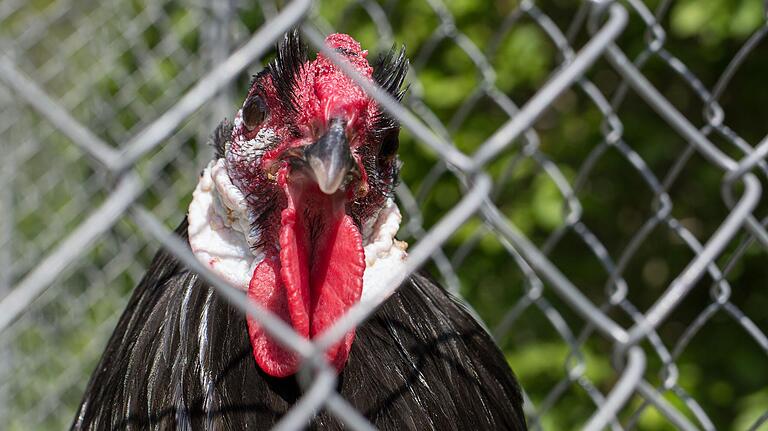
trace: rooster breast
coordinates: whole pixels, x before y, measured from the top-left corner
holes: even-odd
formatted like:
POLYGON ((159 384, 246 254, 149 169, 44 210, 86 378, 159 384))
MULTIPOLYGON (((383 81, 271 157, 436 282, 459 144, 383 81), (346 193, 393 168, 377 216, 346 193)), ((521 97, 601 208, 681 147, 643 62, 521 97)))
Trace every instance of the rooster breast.
MULTIPOLYGON (((89 383, 72 428, 82 430, 111 429, 270 429, 302 396, 295 378, 272 378, 259 369, 252 356, 245 317, 169 253, 160 251, 139 287, 135 291, 89 383)), ((339 376, 338 392, 381 430, 411 430, 526 429, 519 387, 503 356, 487 333, 453 298, 425 275, 415 274, 359 329, 347 364, 339 376)), ((344 429, 344 425, 335 417, 321 411, 311 422, 309 429, 344 429)), ((186 220, 176 232, 187 239, 186 220)))

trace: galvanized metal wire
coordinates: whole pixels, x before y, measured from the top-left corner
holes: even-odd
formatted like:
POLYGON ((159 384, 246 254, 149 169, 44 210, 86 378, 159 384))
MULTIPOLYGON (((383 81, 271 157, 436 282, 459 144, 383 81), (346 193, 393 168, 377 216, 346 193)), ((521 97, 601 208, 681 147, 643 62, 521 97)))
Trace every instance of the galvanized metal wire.
MULTIPOLYGON (((374 428, 335 389, 336 376, 321 352, 372 313, 398 285, 394 276, 389 291, 356 306, 321 336, 311 341, 298 336, 289 326, 205 269, 168 227, 180 219, 197 173, 211 154, 204 141, 218 120, 235 112, 237 82, 247 70, 258 69, 276 41, 289 29, 297 26, 311 46, 327 55, 385 108, 436 162, 426 170, 418 190, 403 182, 396 193, 406 218, 402 234, 412 239, 407 269, 412 272, 432 261, 448 288, 459 293, 462 264, 490 231, 524 282, 493 332, 498 341, 524 324, 521 315, 533 310, 544 316, 569 350, 560 381, 535 403, 526 395, 526 410, 531 428, 538 429, 568 391, 582 391, 590 416, 569 426, 587 429, 636 429, 644 412, 651 409, 679 430, 716 429, 711 417, 678 379, 682 353, 716 314, 726 315, 768 357, 767 333, 732 300, 728 275, 750 249, 766 255, 768 219, 758 209, 763 194, 760 178, 768 178, 768 137, 752 144, 728 126, 720 100, 740 68, 768 34, 768 19, 735 53, 711 90, 666 45, 665 17, 671 2, 663 0, 653 11, 642 0, 584 2, 565 28, 560 26, 533 1, 524 0, 503 19, 489 46, 479 47, 457 25, 443 0, 425 0, 437 23, 427 43, 412 54, 414 73, 427 65, 439 44, 452 44, 470 59, 477 71, 478 85, 445 125, 425 102, 418 73, 410 74, 411 92, 404 106, 347 67, 343 59, 323 46, 324 33, 333 29, 309 0, 292 0, 279 7, 267 0, 258 7, 266 21, 251 31, 236 16, 248 6, 234 1, 138 2, 107 1, 88 8, 72 0, 55 0, 43 8, 20 0, 0 0, 0 215, 0 418, 11 430, 67 426, 93 366, 131 290, 140 278, 149 255, 162 245, 306 361, 301 377, 305 395, 275 429, 299 429, 324 408, 356 430, 374 428), (618 253, 610 251, 584 214, 583 189, 608 151, 619 155, 652 193, 651 213, 618 253), (525 19, 546 35, 560 57, 550 77, 520 106, 499 87, 493 65, 502 39, 525 19), (604 119, 600 137, 574 172, 564 172, 557 156, 543 149, 536 124, 566 91, 584 95, 604 119), (524 162, 531 163, 560 192, 564 221, 542 241, 529 239, 497 200, 524 162), (690 159, 700 157, 722 174, 720 196, 728 211, 715 231, 703 239, 673 213, 671 188, 690 159), (691 260, 645 311, 629 300, 632 287, 624 278, 628 267, 653 232, 660 228, 690 251, 691 260), (670 169, 660 174, 624 136, 621 108, 631 91, 687 144, 670 169), (563 272, 553 251, 568 236, 577 238, 602 267, 605 277, 604 292, 580 284, 563 272), (699 97, 705 124, 695 125, 642 72, 648 61, 661 62, 699 97), (658 332, 703 279, 711 281, 711 302, 670 345, 658 332), (457 146, 453 138, 484 103, 502 111, 508 118, 482 144, 468 151, 457 146), (421 206, 444 176, 452 177, 462 194, 438 222, 425 223, 421 206), (584 347, 595 341, 607 346, 599 352, 610 360, 613 386, 606 390, 589 379, 584 347), (645 27, 644 50, 630 58, 618 42, 632 19, 645 27), (481 220, 459 248, 448 254, 445 243, 472 218, 481 220), (620 79, 616 89, 608 95, 593 80, 595 70, 609 70, 620 79), (86 331, 63 352, 51 340, 86 331), (501 175, 488 173, 495 162, 508 159, 501 175), (138 72, 127 75, 120 62, 135 62, 138 72), (149 27, 158 35, 151 43, 142 36, 149 27), (161 91, 152 88, 165 72, 161 91), (658 375, 647 364, 659 361, 658 375), (573 315, 582 325, 575 331, 573 315), (32 384, 23 376, 38 376, 32 384)), ((390 20, 409 3, 361 0, 348 3, 344 16, 359 8, 373 24, 382 49, 395 41, 390 20)), ((755 430, 768 421, 768 408, 749 425, 755 430)))

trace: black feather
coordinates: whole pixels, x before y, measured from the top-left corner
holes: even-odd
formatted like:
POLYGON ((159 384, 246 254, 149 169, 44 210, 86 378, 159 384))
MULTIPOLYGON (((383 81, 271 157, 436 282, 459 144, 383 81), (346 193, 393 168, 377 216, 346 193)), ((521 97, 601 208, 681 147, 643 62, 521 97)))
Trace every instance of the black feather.
POLYGON ((227 144, 231 139, 232 132, 234 125, 226 118, 220 122, 209 139, 209 145, 213 146, 215 150, 215 155, 216 159, 225 157, 225 155, 227 144))
POLYGON ((252 75, 248 88, 253 88, 254 85, 259 85, 261 82, 263 77, 270 73, 270 72, 269 68, 265 68, 253 75, 252 75))
MULTIPOLYGON (((160 252, 131 298, 90 381, 72 427, 78 430, 124 429, 214 429, 218 430, 269 429, 302 395, 295 378, 275 379, 264 374, 254 362, 244 316, 164 250, 160 252)), ((520 390, 505 360, 488 334, 454 299, 424 275, 414 275, 358 330, 349 361, 339 377, 339 393, 381 430, 412 430, 525 429, 520 390)), ((337 418, 323 411, 312 420, 309 429, 338 430, 346 428, 337 418)), ((187 235, 185 221, 176 232, 185 239, 187 235)))
POLYGON ((383 89, 399 101, 405 93, 401 88, 409 67, 409 61, 405 54, 405 47, 403 46, 399 51, 393 46, 387 53, 380 55, 374 67, 374 71, 372 75, 373 80, 383 89))
POLYGON ((295 84, 301 70, 307 60, 307 52, 306 45, 302 42, 298 28, 286 33, 283 40, 277 47, 277 56, 267 67, 281 103, 288 112, 298 112, 299 108, 295 95, 295 84))
MULTIPOLYGON (((387 53, 380 55, 374 67, 374 71, 372 77, 375 83, 397 100, 401 101, 408 88, 402 89, 403 82, 408 71, 409 65, 409 61, 405 54, 405 46, 402 47, 398 53, 394 45, 387 53)), ((378 141, 384 140, 388 134, 395 133, 399 130, 399 125, 395 119, 379 107, 372 129, 373 138, 378 141)))

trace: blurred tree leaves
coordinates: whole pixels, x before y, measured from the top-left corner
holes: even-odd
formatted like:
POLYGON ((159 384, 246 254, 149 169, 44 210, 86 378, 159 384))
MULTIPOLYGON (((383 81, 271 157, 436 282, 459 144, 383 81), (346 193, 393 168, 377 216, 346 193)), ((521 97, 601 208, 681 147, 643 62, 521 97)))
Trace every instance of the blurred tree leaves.
POLYGON ((765 22, 765 13, 762 0, 708 0, 704 1, 692 0, 683 0, 675 3, 672 8, 670 21, 672 30, 677 36, 686 37, 698 36, 707 44, 717 44, 728 38, 735 37, 742 38, 748 36, 765 22))

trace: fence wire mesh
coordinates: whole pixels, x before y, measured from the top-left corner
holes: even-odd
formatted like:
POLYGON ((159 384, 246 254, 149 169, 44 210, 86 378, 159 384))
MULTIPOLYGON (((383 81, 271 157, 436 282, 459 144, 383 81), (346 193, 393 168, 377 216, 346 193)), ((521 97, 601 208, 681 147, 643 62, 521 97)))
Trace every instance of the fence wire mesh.
MULTIPOLYGON (((264 65, 277 38, 297 25, 310 45, 320 51, 324 33, 346 30, 375 53, 411 37, 410 90, 402 107, 366 82, 359 83, 403 124, 404 179, 396 194, 405 218, 400 237, 411 242, 409 269, 427 264, 451 290, 467 298, 486 321, 526 389, 526 411, 531 429, 760 429, 768 423, 767 300, 761 280, 768 241, 761 183, 768 175, 768 141, 727 111, 749 95, 764 105, 764 88, 733 91, 742 70, 762 65, 751 60, 765 51, 766 6, 754 1, 745 13, 758 21, 744 37, 709 62, 694 57, 668 36, 673 1, 582 2, 500 2, 466 13, 472 2, 414 1, 238 2, 233 0, 149 1, 0 0, 0 298, 0 417, 6 430, 67 428, 92 369, 124 305, 155 251, 163 245, 205 276, 210 276, 169 232, 185 212, 198 173, 213 153, 205 141, 219 120, 234 113, 249 75, 264 65), (697 365, 712 361, 719 372, 696 375, 697 365), (470 19, 481 20, 483 29, 464 30, 470 19), (728 361, 730 349, 745 362, 728 361), (710 400, 728 392, 720 406, 710 400)), ((370 429, 365 419, 334 391, 335 375, 316 355, 316 345, 332 342, 350 325, 375 311, 375 303, 360 304, 322 338, 308 342, 212 277, 213 284, 314 364, 301 402, 281 422, 282 429, 299 429, 319 408, 328 409, 354 429, 370 429)))

